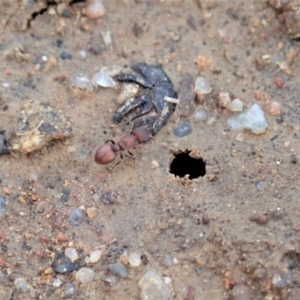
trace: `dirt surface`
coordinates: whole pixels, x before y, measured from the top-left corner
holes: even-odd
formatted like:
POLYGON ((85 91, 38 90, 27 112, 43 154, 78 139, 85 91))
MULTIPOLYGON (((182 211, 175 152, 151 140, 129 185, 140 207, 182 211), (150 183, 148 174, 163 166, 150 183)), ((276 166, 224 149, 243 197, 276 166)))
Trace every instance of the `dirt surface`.
POLYGON ((9 143, 15 134, 22 103, 28 99, 44 102, 68 115, 72 125, 72 137, 52 144, 27 156, 16 152, 0 156, 0 196, 5 199, 0 218, 0 299, 139 299, 143 296, 138 283, 147 270, 154 269, 172 286, 173 299, 299 299, 300 276, 299 149, 300 86, 298 76, 300 69, 298 42, 291 39, 278 11, 274 10, 266 1, 191 1, 119 0, 103 1, 107 12, 101 19, 91 20, 84 16, 86 1, 65 1, 59 5, 54 1, 2 1, 0 5, 1 33, 0 54, 0 127, 9 143), (189 117, 193 130, 189 136, 178 138, 172 132, 179 122, 174 116, 153 139, 134 150, 135 159, 128 157, 110 173, 109 167, 95 164, 93 158, 96 149, 109 139, 118 139, 122 135, 121 126, 113 125, 112 118, 120 88, 83 92, 74 91, 70 83, 75 74, 81 73, 91 77, 104 66, 124 66, 134 62, 161 63, 177 90, 183 72, 203 76, 211 83, 213 90, 195 109, 204 110, 209 118, 214 117, 214 122, 195 122, 194 113, 189 117), (236 139, 239 133, 228 129, 227 122, 232 113, 217 106, 219 91, 229 92, 232 98, 240 98, 248 108, 255 102, 263 108, 269 125, 266 133, 260 136, 245 131, 243 138, 236 139), (206 175, 184 185, 168 171, 175 150, 193 149, 197 150, 206 163, 206 175), (76 269, 60 275, 53 266, 57 253, 62 253, 68 247, 75 248, 86 267, 93 270, 95 277, 90 283, 81 283, 76 276, 76 269), (123 278, 108 270, 108 264, 122 262, 130 273, 123 278), (85 211, 78 227, 69 221, 69 214, 78 207, 85 211), (272 100, 281 103, 284 110, 278 116, 271 115, 269 107, 272 100), (137 268, 127 264, 130 253, 138 253, 143 259, 137 268), (98 248, 105 250, 97 263, 88 262, 89 253, 98 248), (108 31, 111 35, 112 44, 102 39, 108 31), (25 288, 18 286, 19 278, 25 279, 25 288), (75 293, 65 292, 71 283, 75 293), (62 281, 59 287, 53 285, 55 279, 62 281))

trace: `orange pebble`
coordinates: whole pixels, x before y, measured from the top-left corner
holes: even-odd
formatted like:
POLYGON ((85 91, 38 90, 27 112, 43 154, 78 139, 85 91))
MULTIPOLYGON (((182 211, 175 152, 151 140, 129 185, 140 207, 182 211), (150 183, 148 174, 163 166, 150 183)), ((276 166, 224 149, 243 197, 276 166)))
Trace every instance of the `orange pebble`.
POLYGON ((276 116, 280 115, 282 112, 282 105, 279 103, 275 101, 274 101, 270 103, 269 112, 271 115, 276 116))
POLYGON ((10 69, 5 69, 5 73, 7 76, 11 76, 13 73, 14 72, 10 69))
POLYGON ((279 78, 275 78, 274 82, 277 87, 281 89, 284 87, 284 80, 282 78, 278 77, 279 78))

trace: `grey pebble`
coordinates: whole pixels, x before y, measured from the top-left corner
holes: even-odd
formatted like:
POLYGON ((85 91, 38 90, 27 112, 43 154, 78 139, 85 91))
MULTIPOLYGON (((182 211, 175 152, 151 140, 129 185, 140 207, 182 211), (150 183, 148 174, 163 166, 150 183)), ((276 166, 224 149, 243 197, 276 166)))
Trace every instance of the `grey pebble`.
POLYGON ((60 58, 64 60, 68 60, 72 59, 72 55, 66 52, 62 52, 60 55, 60 58))
POLYGON ((5 203, 5 198, 4 197, 0 195, 0 216, 2 216, 4 212, 3 207, 5 203))
POLYGON ((25 280, 26 279, 20 278, 16 278, 14 282, 14 285, 16 289, 20 292, 26 292, 28 288, 27 283, 25 280))
POLYGON ((287 269, 283 269, 281 270, 277 270, 274 274, 272 280, 272 284, 274 288, 284 288, 287 286, 292 284, 292 277, 290 271, 287 269))
POLYGON ((71 211, 69 215, 69 219, 68 219, 70 224, 72 224, 74 226, 79 226, 82 222, 84 217, 84 213, 82 209, 76 209, 72 211, 71 211))
POLYGON ((75 287, 72 285, 74 284, 72 284, 68 282, 68 283, 65 284, 65 298, 71 298, 75 293, 75 287))
POLYGON ((128 272, 126 268, 123 264, 119 263, 115 263, 113 264, 109 264, 108 267, 111 272, 118 276, 122 278, 126 278, 128 276, 128 272))
POLYGON ((62 203, 66 203, 68 201, 70 194, 70 190, 68 189, 63 189, 61 195, 60 199, 62 203))
POLYGON ((63 253, 56 253, 56 255, 53 264, 54 271, 57 273, 63 274, 65 273, 69 273, 75 270, 79 270, 79 269, 84 266, 78 263, 73 263, 70 258, 66 257, 63 253))
POLYGON ((103 278, 103 281, 107 283, 112 286, 113 285, 114 285, 118 282, 118 278, 115 276, 107 276, 103 278))
POLYGON ((250 287, 244 284, 238 284, 234 286, 230 293, 230 295, 229 299, 232 300, 251 300, 252 298, 252 293, 250 287))
POLYGON ((156 299, 164 300, 168 300, 172 299, 172 288, 170 285, 166 284, 164 278, 157 273, 156 270, 148 270, 144 275, 139 282, 138 285, 140 289, 141 290, 140 295, 141 300, 158 300, 156 299))
POLYGON ((192 133, 192 128, 189 119, 181 119, 177 127, 173 130, 174 135, 177 137, 183 137, 188 135, 192 133))
POLYGON ((81 268, 76 274, 75 276, 76 280, 77 280, 82 283, 89 283, 95 280, 95 275, 94 271, 90 268, 81 268))

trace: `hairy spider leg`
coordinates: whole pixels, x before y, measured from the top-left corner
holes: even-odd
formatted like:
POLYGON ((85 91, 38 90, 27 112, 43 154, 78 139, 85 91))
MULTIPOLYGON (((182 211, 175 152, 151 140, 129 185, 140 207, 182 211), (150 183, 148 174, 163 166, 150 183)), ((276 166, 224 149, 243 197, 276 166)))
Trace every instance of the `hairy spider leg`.
POLYGON ((151 128, 151 132, 153 136, 166 124, 171 115, 174 111, 176 106, 174 103, 168 102, 166 106, 166 101, 164 100, 165 96, 170 96, 168 97, 176 98, 177 94, 176 93, 173 89, 170 89, 170 85, 167 83, 162 83, 159 85, 154 87, 154 92, 155 98, 154 105, 157 115, 157 116, 151 128))
POLYGON ((122 104, 117 108, 113 117, 113 122, 118 123, 123 119, 125 115, 134 109, 140 106, 139 110, 139 114, 144 114, 151 110, 152 106, 152 101, 151 96, 152 98, 151 92, 149 91, 138 97, 129 99, 124 103, 122 104))
POLYGON ((150 88, 153 86, 147 81, 148 80, 141 75, 139 74, 136 75, 131 73, 122 73, 118 75, 117 80, 120 82, 133 82, 138 84, 146 88, 150 88))

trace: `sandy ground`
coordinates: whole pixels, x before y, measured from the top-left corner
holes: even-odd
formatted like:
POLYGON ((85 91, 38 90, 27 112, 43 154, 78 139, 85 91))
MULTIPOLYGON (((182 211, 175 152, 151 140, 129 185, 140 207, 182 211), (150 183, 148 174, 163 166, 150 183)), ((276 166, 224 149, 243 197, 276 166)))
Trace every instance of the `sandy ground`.
POLYGON ((300 292, 299 185, 299 75, 298 43, 292 40, 274 10, 264 1, 206 1, 212 7, 202 8, 194 1, 124 1, 118 0, 104 1, 106 15, 98 20, 89 20, 81 14, 87 3, 74 0, 60 15, 55 1, 0 1, 1 34, 0 53, 0 126, 8 140, 14 135, 22 103, 27 99, 45 102, 67 114, 71 120, 73 136, 65 141, 53 143, 42 150, 28 155, 16 153, 0 156, 0 195, 6 199, 0 219, 0 299, 60 299, 66 297, 65 285, 70 282, 75 290, 74 299, 140 299, 139 281, 148 269, 155 269, 163 277, 170 279, 175 299, 299 299, 300 292), (126 157, 111 175, 107 166, 96 165, 93 160, 94 151, 108 139, 118 139, 122 134, 120 126, 112 126, 112 115, 117 106, 115 101, 120 89, 100 89, 91 93, 74 92, 69 82, 79 72, 90 77, 103 66, 122 66, 141 61, 153 64, 161 63, 177 89, 182 72, 204 76, 214 89, 196 109, 204 110, 215 122, 195 122, 194 113, 189 117, 193 130, 189 136, 178 138, 172 133, 178 121, 173 117, 154 139, 134 150, 135 160, 126 157), (240 98, 248 108, 255 102, 263 108, 269 125, 266 133, 260 136, 245 131, 242 141, 236 141, 239 132, 228 130, 227 121, 232 113, 217 106, 219 91, 229 92, 233 98, 240 98), (55 253, 71 246, 86 257, 99 246, 106 249, 99 262, 86 265, 95 272, 95 280, 84 285, 74 278, 76 271, 65 274, 56 274, 52 265, 55 253), (184 150, 196 148, 206 163, 206 175, 185 185, 168 172, 174 149, 184 150), (120 261, 126 265, 126 255, 135 252, 143 256, 143 263, 137 268, 127 266, 130 275, 123 279, 108 272, 107 265, 120 261), (69 213, 79 207, 87 212, 80 226, 74 226, 68 222, 69 213), (281 102, 284 111, 278 116, 270 115, 269 108, 271 101, 281 102), (212 63, 200 70, 195 61, 200 55, 212 63), (16 288, 17 277, 26 280, 27 290, 23 293, 16 288), (252 295, 236 296, 236 288, 244 289, 252 295), (110 32, 112 43, 105 43, 102 35, 110 32), (63 282, 59 288, 52 285, 57 277, 63 282), (103 201, 113 193, 113 201, 103 201), (79 54, 82 50, 86 51, 86 59, 79 54), (71 54, 67 60, 62 53, 71 54))

